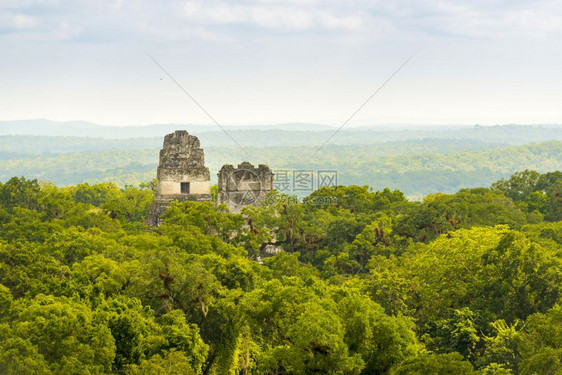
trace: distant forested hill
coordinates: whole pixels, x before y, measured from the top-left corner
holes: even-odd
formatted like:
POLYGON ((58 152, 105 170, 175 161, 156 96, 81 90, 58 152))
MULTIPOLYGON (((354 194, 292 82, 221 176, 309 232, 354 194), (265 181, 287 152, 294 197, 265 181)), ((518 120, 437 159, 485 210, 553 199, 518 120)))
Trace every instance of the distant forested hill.
MULTIPOLYGON (((439 139, 471 140, 497 144, 523 144, 531 142, 541 142, 551 140, 562 140, 562 125, 530 125, 462 126, 455 125, 445 126, 385 125, 387 126, 357 127, 344 127, 330 140, 330 144, 348 145, 353 144, 374 144, 430 138, 439 139)), ((79 138, 87 137, 108 139, 110 144, 117 139, 144 138, 154 138, 152 141, 139 141, 160 143, 164 135, 179 129, 184 129, 199 137, 204 146, 233 146, 232 139, 215 125, 175 124, 161 124, 146 126, 103 126, 86 122, 59 122, 44 120, 23 120, 19 121, 0 121, 0 136, 11 135, 59 136, 79 138)), ((224 128, 241 146, 295 146, 299 145, 318 146, 322 144, 336 131, 337 127, 323 125, 294 123, 287 124, 256 126, 225 126, 224 128)), ((67 139, 64 143, 81 143, 76 139, 67 139)))
MULTIPOLYGON (((426 138, 381 143, 344 145, 328 144, 315 154, 317 147, 302 144, 292 145, 287 141, 278 141, 285 146, 270 145, 266 147, 258 142, 250 146, 242 142, 247 155, 235 146, 211 141, 205 142, 201 135, 201 141, 206 154, 206 159, 214 182, 217 172, 224 163, 236 164, 246 160, 255 163, 266 163, 275 170, 311 169, 316 170, 326 169, 337 170, 339 184, 348 185, 355 184, 372 186, 376 188, 389 187, 399 189, 409 196, 418 197, 435 191, 452 192, 464 187, 485 186, 518 170, 531 169, 544 172, 562 169, 562 142, 558 140, 526 145, 506 146, 497 137, 486 140, 426 138)), ((5 181, 14 176, 24 176, 52 182, 58 185, 69 185, 85 182, 93 183, 111 181, 121 185, 136 185, 154 179, 162 138, 107 139, 79 137, 3 136, 0 139, 0 181, 5 181)), ((293 137, 296 132, 286 132, 293 137)))

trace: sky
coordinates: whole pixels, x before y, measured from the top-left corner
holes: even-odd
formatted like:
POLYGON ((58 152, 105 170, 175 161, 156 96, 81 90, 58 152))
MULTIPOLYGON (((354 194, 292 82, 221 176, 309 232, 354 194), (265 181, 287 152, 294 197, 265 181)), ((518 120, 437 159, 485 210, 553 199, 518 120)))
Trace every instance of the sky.
POLYGON ((44 118, 59 121, 83 120, 108 125, 136 125, 160 123, 213 124, 206 114, 175 85, 174 79, 221 125, 272 124, 302 122, 340 126, 411 56, 415 55, 349 122, 347 126, 398 124, 533 124, 562 123, 562 3, 558 0, 474 0, 470 1, 372 0, 245 0, 235 1, 213 0, 0 0, 0 120, 44 118), (152 56, 174 80, 164 73, 148 56, 152 56))

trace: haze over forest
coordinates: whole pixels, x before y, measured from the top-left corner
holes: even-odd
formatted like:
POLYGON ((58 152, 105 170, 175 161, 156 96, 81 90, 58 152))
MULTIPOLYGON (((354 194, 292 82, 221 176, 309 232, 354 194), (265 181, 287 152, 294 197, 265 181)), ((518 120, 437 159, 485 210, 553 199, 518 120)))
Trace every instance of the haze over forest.
POLYGON ((244 150, 234 143, 222 130, 214 126, 168 124, 147 126, 103 126, 85 122, 64 123, 42 120, 22 121, 7 121, 0 123, 0 181, 5 181, 15 175, 49 181, 61 186, 80 183, 113 182, 123 186, 145 183, 155 178, 158 155, 165 134, 178 129, 185 129, 199 138, 206 155, 206 161, 211 170, 212 182, 216 182, 216 173, 224 163, 236 164, 246 160, 255 163, 265 163, 275 170, 329 169, 338 171, 338 183, 345 185, 357 184, 371 186, 376 189, 387 187, 404 191, 408 196, 418 199, 427 194, 435 192, 452 193, 464 187, 486 186, 519 170, 532 169, 543 172, 562 169, 562 125, 445 126, 399 126, 344 128, 340 131, 312 157, 316 150, 335 132, 336 128, 313 124, 286 124, 267 126, 242 126, 225 128, 244 150))

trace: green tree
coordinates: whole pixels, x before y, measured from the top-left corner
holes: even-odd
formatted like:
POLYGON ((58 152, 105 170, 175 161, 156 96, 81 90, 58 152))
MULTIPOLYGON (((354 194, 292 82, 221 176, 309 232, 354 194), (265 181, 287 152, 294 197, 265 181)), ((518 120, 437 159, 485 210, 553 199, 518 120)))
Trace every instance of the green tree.
POLYGON ((351 353, 359 353, 365 363, 365 367, 361 373, 366 374, 386 374, 391 367, 417 354, 421 347, 418 343, 412 330, 413 326, 412 322, 403 317, 390 317, 385 314, 383 308, 362 295, 352 292, 338 301, 338 307, 345 332, 345 340, 351 353))
POLYGON ((16 336, 28 340, 36 347, 38 352, 50 365, 52 372, 62 374, 97 373, 110 372, 115 354, 115 343, 109 329, 97 319, 87 306, 64 297, 57 297, 38 295, 32 300, 20 300, 14 307, 13 313, 15 317, 12 323, 13 331, 16 336))
POLYGON ((394 226, 394 232, 398 234, 426 242, 433 240, 438 235, 461 228, 470 228, 474 226, 492 226, 500 224, 506 224, 513 228, 518 228, 525 224, 525 214, 517 208, 511 199, 507 198, 501 193, 482 188, 464 189, 453 195, 439 194, 427 196, 421 205, 416 206, 406 214, 397 219, 394 226))
POLYGON ((469 375, 475 373, 473 367, 469 362, 465 361, 461 355, 457 353, 450 353, 448 354, 430 354, 422 355, 413 359, 408 360, 394 368, 390 372, 391 375, 424 375, 428 374, 437 375, 447 375, 451 374, 460 375, 469 375))
POLYGON ((8 375, 50 375, 53 373, 44 357, 38 351, 37 347, 32 344, 29 340, 14 335, 11 330, 7 325, 0 325, 0 373, 8 375))
POLYGON ((285 279, 287 285, 282 284, 280 280, 273 280, 265 284, 263 288, 258 289, 246 295, 242 304, 252 334, 258 342, 262 350, 255 359, 259 373, 273 374, 278 372, 297 374, 318 372, 323 373, 359 373, 365 364, 360 355, 350 353, 345 341, 345 329, 337 313, 337 306, 333 300, 316 295, 312 290, 322 287, 320 283, 305 289, 303 282, 295 278, 285 279))
POLYGON ((508 180, 501 179, 491 185, 491 188, 503 191, 505 195, 515 201, 523 201, 532 193, 537 190, 537 185, 539 182, 540 175, 538 172, 530 170, 525 170, 523 171, 514 173, 508 180))
POLYGON ((162 374, 173 375, 196 375, 197 373, 193 369, 186 355, 180 352, 172 351, 166 353, 162 356, 158 354, 154 355, 150 359, 142 361, 139 365, 132 365, 127 367, 126 372, 127 375, 158 375, 162 374))
POLYGON ((557 304, 545 313, 538 313, 529 317, 521 332, 521 339, 519 342, 519 349, 521 353, 522 359, 520 366, 520 374, 525 375, 530 375, 538 373, 545 374, 558 374, 562 369, 562 306, 557 304))
POLYGON ((426 331, 431 337, 429 348, 442 353, 448 353, 457 352, 470 361, 475 361, 481 339, 479 332, 475 314, 468 308, 461 309, 453 309, 450 314, 449 318, 435 321, 430 323, 426 331))

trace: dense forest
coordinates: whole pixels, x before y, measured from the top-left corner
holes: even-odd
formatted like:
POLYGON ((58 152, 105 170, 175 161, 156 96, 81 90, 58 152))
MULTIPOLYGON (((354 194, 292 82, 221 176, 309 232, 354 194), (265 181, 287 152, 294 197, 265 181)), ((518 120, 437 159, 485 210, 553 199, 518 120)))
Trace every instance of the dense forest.
POLYGON ((386 189, 375 191, 366 186, 325 187, 300 200, 274 192, 263 207, 247 207, 242 215, 229 213, 225 206, 193 202, 171 204, 160 227, 150 228, 143 222, 153 199, 152 184, 120 188, 110 183, 61 187, 23 178, 12 178, 0 185, 0 374, 448 374, 562 374, 562 172, 543 173, 525 170, 484 188, 463 189, 454 194, 430 194, 420 202, 408 201, 401 191, 386 189))
MULTIPOLYGON (((540 143, 510 145, 506 130, 495 130, 506 137, 492 137, 485 142, 478 138, 450 139, 435 138, 415 139, 366 144, 375 141, 371 138, 361 139, 362 131, 350 132, 354 136, 336 135, 355 143, 326 145, 318 153, 315 145, 325 134, 321 132, 284 132, 264 131, 262 135, 237 133, 246 152, 231 144, 223 144, 217 141, 218 135, 204 139, 206 133, 199 134, 213 182, 216 183, 216 174, 224 164, 236 164, 247 161, 257 164, 266 163, 274 170, 337 170, 339 184, 347 185, 369 185, 376 189, 400 189, 408 198, 419 199, 435 191, 451 193, 466 187, 488 186, 496 180, 509 177, 514 171, 530 169, 544 173, 562 169, 562 137, 540 143)), ((155 177, 159 150, 162 146, 162 138, 108 139, 79 137, 0 136, 0 182, 6 182, 15 174, 52 182, 58 186, 73 185, 85 182, 91 183, 112 182, 121 187, 140 184, 155 177)), ((384 132, 382 139, 407 137, 408 131, 384 132)), ((484 134, 494 134, 493 127, 484 134)), ((467 135, 480 134, 466 130, 467 135)), ((427 133, 437 136, 439 132, 427 133)), ((523 131, 520 136, 529 134, 523 131)))

